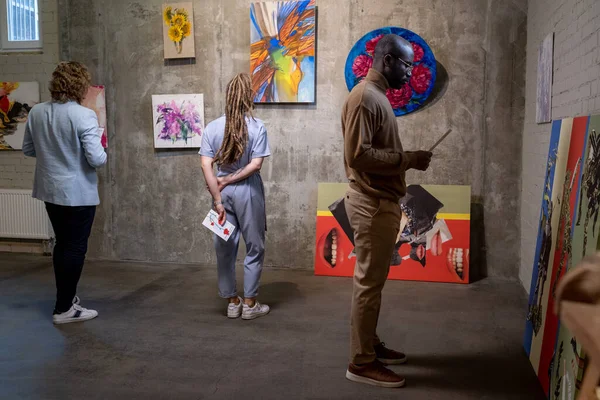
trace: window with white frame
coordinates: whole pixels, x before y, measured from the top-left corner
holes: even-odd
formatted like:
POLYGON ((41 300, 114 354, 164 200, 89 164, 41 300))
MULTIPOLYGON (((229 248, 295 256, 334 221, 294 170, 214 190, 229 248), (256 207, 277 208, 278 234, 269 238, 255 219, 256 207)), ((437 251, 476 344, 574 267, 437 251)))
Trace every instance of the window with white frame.
POLYGON ((39 9, 39 0, 0 0, 0 50, 5 51, 35 50, 42 49, 40 12, 39 9))

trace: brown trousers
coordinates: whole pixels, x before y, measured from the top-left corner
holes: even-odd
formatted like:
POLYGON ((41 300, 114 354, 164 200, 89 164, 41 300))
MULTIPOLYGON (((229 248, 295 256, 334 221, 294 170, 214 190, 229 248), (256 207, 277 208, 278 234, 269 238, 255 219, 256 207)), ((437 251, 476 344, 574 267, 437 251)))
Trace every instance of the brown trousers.
POLYGON ((350 188, 346 193, 345 208, 354 233, 356 261, 353 283, 353 294, 351 312, 351 356, 350 361, 355 364, 362 364, 374 361, 376 357, 374 348, 380 341, 376 332, 377 325, 381 304, 381 293, 388 275, 396 239, 400 228, 401 210, 398 202, 385 199, 378 199, 356 191, 350 188))

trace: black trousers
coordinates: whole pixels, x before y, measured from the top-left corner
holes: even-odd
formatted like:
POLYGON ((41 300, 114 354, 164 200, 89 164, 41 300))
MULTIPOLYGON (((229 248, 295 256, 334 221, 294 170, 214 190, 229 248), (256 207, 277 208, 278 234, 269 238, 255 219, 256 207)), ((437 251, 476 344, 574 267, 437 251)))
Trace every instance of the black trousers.
POLYGON ((83 267, 88 245, 88 241, 96 210, 96 206, 61 206, 46 202, 46 208, 56 236, 56 241, 53 253, 53 261, 57 292, 54 313, 62 313, 67 311, 71 308, 83 267))

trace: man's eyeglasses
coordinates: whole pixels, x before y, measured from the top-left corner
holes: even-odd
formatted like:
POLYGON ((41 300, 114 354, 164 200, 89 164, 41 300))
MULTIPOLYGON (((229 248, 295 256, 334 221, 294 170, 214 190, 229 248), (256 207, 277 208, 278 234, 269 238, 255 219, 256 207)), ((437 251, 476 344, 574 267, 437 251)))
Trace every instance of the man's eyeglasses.
POLYGON ((413 69, 414 67, 414 65, 413 64, 406 61, 401 58, 400 57, 393 54, 388 54, 391 56, 395 58, 401 62, 409 69, 413 69))

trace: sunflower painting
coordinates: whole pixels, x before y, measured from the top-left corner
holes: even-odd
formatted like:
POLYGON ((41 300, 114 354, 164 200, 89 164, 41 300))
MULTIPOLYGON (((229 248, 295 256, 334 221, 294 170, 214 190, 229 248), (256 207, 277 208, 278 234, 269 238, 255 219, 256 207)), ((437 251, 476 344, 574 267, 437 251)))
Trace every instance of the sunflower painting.
POLYGON ((252 3, 250 12, 251 28, 251 73, 256 103, 315 103, 315 65, 316 51, 315 47, 316 25, 316 13, 315 0, 303 0, 301 1, 271 2, 252 3))
POLYGON ((171 3, 163 5, 163 15, 164 59, 185 58, 195 58, 195 50, 193 30, 193 2, 187 2, 185 3, 171 3))

